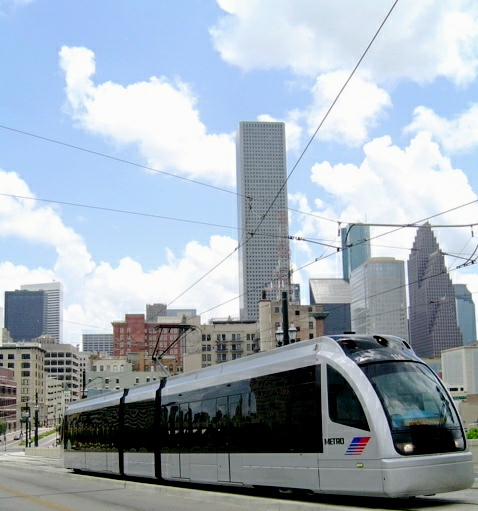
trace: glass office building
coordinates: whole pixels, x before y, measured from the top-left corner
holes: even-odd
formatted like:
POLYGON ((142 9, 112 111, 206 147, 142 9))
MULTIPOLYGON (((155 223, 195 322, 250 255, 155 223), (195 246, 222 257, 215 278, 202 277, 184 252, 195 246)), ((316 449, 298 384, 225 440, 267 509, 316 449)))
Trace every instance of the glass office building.
POLYGON ((405 263, 392 257, 376 257, 369 260, 352 271, 350 276, 351 298, 351 316, 352 330, 357 333, 370 334, 385 334, 394 335, 407 340, 408 336, 405 272, 405 263))

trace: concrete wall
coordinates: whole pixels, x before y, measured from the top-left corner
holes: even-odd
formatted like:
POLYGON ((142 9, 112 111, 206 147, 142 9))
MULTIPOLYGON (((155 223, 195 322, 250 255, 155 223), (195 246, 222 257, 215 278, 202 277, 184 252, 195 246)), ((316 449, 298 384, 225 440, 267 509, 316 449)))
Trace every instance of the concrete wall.
POLYGON ((46 448, 38 447, 30 447, 25 449, 25 455, 30 456, 37 456, 42 457, 59 459, 61 454, 61 447, 50 447, 46 448))

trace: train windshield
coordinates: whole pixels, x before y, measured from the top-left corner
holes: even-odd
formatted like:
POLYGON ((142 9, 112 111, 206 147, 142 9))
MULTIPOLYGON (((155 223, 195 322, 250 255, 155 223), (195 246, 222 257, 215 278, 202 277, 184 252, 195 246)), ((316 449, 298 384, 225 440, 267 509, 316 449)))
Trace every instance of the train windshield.
POLYGON ((374 387, 383 406, 388 419, 395 448, 400 454, 407 455, 440 453, 464 450, 465 446, 464 434, 455 409, 443 388, 442 384, 428 367, 420 363, 402 361, 370 364, 361 367, 374 387))

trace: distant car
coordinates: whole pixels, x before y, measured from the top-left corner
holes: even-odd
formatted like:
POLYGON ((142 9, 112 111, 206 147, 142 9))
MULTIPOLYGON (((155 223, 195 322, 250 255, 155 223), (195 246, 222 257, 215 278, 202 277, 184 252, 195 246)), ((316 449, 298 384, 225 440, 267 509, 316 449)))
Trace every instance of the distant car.
POLYGON ((14 438, 14 440, 20 440, 21 438, 21 436, 19 435, 15 435, 14 438))

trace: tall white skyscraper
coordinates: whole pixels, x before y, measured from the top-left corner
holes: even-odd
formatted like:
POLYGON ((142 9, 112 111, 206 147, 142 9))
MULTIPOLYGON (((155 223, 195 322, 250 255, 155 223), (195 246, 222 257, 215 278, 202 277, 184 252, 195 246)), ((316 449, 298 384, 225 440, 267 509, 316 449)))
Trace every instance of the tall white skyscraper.
POLYGON ((44 291, 45 295, 45 310, 43 330, 44 330, 44 334, 53 336, 61 344, 63 340, 63 285, 59 282, 50 282, 52 283, 34 284, 22 285, 20 290, 35 291, 44 291))
POLYGON ((351 272, 350 278, 351 296, 351 314, 352 330, 358 333, 375 334, 391 334, 408 340, 405 274, 405 263, 392 257, 376 257, 369 260, 351 272))
POLYGON ((259 316, 259 302, 265 290, 269 299, 280 299, 281 291, 287 291, 290 298, 290 266, 287 191, 286 181, 287 177, 285 133, 285 125, 281 122, 255 122, 244 121, 239 124, 236 142, 238 207, 239 249, 240 320, 257 320, 259 316))

